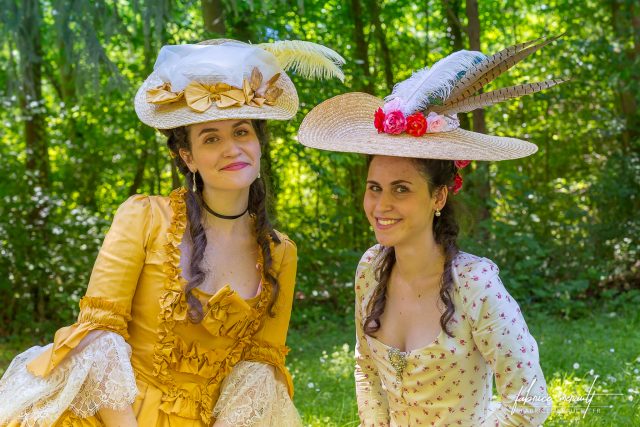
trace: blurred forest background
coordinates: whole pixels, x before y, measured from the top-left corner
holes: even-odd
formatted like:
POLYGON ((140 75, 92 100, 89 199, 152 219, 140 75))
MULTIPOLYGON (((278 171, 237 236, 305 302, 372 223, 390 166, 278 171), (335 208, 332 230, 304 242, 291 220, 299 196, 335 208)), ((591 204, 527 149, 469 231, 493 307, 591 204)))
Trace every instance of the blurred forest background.
POLYGON ((332 48, 347 58, 345 82, 311 82, 292 76, 300 94, 301 112, 289 123, 273 123, 264 168, 270 172, 276 227, 290 235, 298 244, 300 259, 293 328, 334 319, 351 319, 353 302, 352 278, 358 258, 374 239, 361 208, 366 170, 363 157, 309 150, 296 143, 296 130, 305 113, 322 100, 347 91, 363 91, 384 97, 396 82, 458 49, 475 49, 490 54, 517 42, 566 32, 565 36, 501 77, 494 86, 536 81, 554 77, 571 78, 571 82, 541 93, 466 115, 462 126, 478 131, 525 138, 539 145, 539 153, 523 160, 488 164, 476 162, 464 170, 465 188, 456 198, 464 207, 462 249, 494 260, 500 266, 504 282, 526 312, 542 312, 554 319, 581 319, 603 304, 613 310, 640 305, 640 113, 640 7, 636 0, 420 0, 273 0, 269 1, 187 0, 0 0, 0 116, 0 337, 43 336, 73 320, 96 255, 117 206, 133 193, 166 194, 182 183, 171 165, 163 136, 139 122, 133 108, 133 95, 152 69, 160 46, 224 37, 254 42, 295 39, 317 42, 332 48))

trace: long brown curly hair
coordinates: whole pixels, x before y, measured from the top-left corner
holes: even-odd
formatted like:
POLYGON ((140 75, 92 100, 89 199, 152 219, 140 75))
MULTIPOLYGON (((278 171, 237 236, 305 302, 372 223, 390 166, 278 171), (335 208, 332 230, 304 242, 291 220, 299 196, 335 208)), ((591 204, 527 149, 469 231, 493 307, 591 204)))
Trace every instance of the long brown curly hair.
MULTIPOLYGON (((189 318, 192 323, 199 323, 204 316, 202 302, 191 292, 203 283, 205 274, 201 266, 207 244, 207 239, 202 222, 202 218, 204 214, 202 195, 203 183, 201 176, 195 171, 195 178, 197 191, 192 191, 193 174, 179 154, 180 148, 191 152, 191 142, 189 138, 188 128, 184 126, 162 131, 168 137, 167 146, 174 155, 174 161, 176 166, 185 179, 185 186, 188 190, 186 194, 186 205, 191 241, 190 278, 184 290, 189 308, 189 318)), ((248 211, 254 218, 256 240, 262 252, 264 263, 263 268, 267 279, 273 288, 271 299, 268 308, 269 315, 274 316, 273 307, 279 292, 279 284, 271 269, 273 261, 271 253, 270 242, 280 243, 268 216, 268 193, 264 177, 259 177, 250 185, 248 205, 248 211)), ((268 138, 266 120, 252 120, 252 125, 263 150, 267 144, 268 138)))
MULTIPOLYGON (((445 256, 444 269, 440 282, 439 296, 445 307, 445 311, 440 318, 440 324, 443 331, 449 336, 453 336, 448 327, 448 323, 451 319, 455 311, 452 296, 453 287, 452 262, 454 258, 459 252, 457 241, 459 228, 455 215, 455 207, 452 201, 448 200, 442 210, 440 216, 434 216, 433 231, 436 243, 443 248, 445 256)), ((363 323, 363 329, 366 334, 371 335, 378 331, 381 326, 380 318, 384 312, 387 298, 387 292, 392 270, 396 261, 395 251, 393 247, 383 247, 375 268, 375 277, 378 284, 367 306, 367 315, 363 323)), ((444 187, 452 188, 457 170, 453 161, 432 159, 412 159, 416 166, 427 182, 430 195, 444 187)), ((370 164, 373 157, 369 157, 370 164)))

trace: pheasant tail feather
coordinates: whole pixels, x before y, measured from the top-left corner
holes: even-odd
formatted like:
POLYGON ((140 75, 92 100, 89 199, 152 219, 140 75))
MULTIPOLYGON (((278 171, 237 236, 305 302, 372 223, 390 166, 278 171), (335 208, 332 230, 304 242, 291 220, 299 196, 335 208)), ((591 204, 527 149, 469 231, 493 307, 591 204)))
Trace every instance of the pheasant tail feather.
POLYGON ((488 106, 507 100, 520 97, 547 89, 567 81, 563 79, 553 79, 540 82, 523 84, 500 89, 478 95, 464 99, 456 103, 446 106, 434 106, 432 111, 441 114, 449 114, 464 113, 488 106))
POLYGON ((489 57, 477 65, 467 73, 461 79, 452 90, 444 104, 445 106, 457 103, 473 95, 483 87, 511 68, 523 59, 563 36, 563 34, 547 39, 541 38, 509 47, 489 57), (537 43, 540 39, 544 41, 537 43))

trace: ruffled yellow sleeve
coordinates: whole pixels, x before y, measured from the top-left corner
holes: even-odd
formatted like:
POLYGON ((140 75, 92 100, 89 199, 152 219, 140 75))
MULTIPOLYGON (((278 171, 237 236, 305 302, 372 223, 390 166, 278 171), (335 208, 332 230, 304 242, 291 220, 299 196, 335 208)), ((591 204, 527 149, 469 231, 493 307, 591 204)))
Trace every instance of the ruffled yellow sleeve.
POLYGON ((106 235, 93 269, 86 295, 80 300, 80 313, 77 322, 73 325, 59 329, 55 335, 53 346, 26 366, 33 375, 46 376, 75 348, 90 331, 98 329, 112 331, 128 339, 127 325, 130 320, 131 302, 136 289, 138 279, 145 262, 145 249, 149 239, 152 217, 149 196, 136 195, 131 197, 120 206, 115 215, 111 227, 106 235))
POLYGON ((259 361, 272 365, 277 369, 278 375, 285 383, 291 397, 293 396, 293 383, 290 374, 285 366, 285 359, 288 349, 285 344, 291 315, 297 269, 297 248, 294 242, 285 236, 281 234, 281 243, 275 247, 273 252, 274 266, 280 288, 277 300, 274 306, 275 317, 265 313, 264 324, 254 337, 254 342, 247 350, 244 359, 250 361, 259 361))

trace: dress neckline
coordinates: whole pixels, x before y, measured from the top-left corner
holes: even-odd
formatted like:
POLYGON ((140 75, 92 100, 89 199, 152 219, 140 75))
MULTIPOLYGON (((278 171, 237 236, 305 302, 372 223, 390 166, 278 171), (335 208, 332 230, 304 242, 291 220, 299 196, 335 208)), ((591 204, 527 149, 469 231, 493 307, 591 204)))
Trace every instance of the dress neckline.
POLYGON ((423 346, 407 351, 403 351, 396 347, 385 343, 373 336, 369 335, 364 335, 369 339, 383 347, 387 350, 391 350, 400 354, 407 356, 412 354, 424 352, 434 346, 439 345, 442 341, 444 331, 443 331, 441 327, 439 334, 429 343, 423 346))
POLYGON ((202 295, 208 299, 208 301, 215 299, 220 295, 224 293, 230 294, 235 294, 236 296, 249 304, 253 304, 259 300, 262 293, 263 285, 263 280, 261 279, 258 286, 256 294, 252 297, 245 299, 240 296, 236 290, 232 288, 230 284, 227 284, 213 293, 206 292, 199 288, 194 288, 195 292, 202 295))

